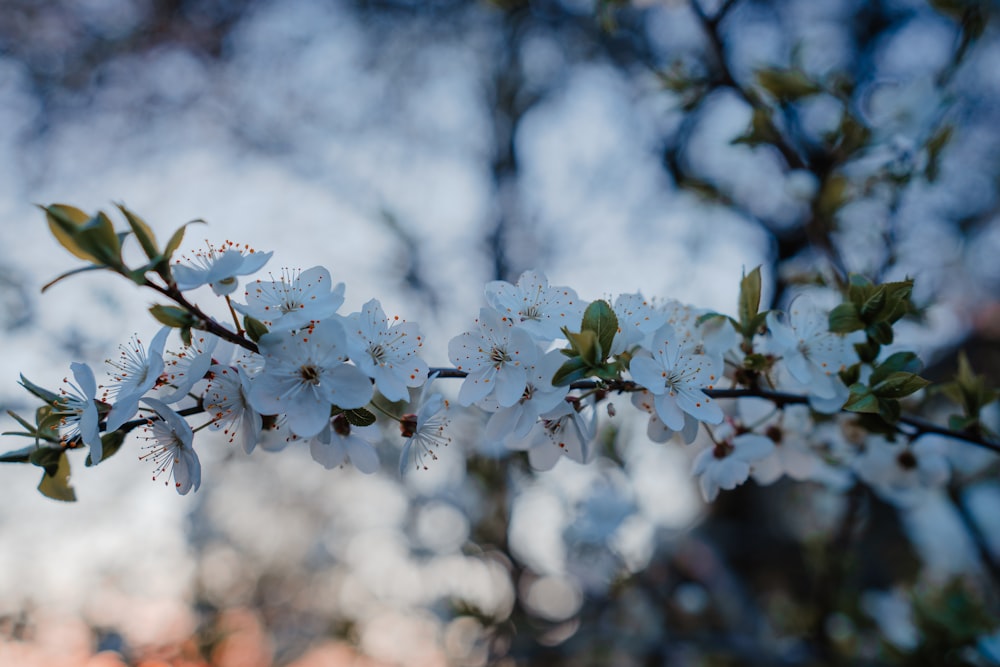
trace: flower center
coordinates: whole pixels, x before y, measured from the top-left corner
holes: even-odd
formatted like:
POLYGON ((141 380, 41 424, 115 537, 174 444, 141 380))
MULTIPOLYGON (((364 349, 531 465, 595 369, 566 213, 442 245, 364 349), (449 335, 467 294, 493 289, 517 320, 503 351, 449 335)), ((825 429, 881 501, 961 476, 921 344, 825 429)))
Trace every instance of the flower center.
POLYGON ((380 344, 376 343, 372 343, 369 347, 368 351, 370 355, 375 362, 380 363, 384 358, 386 354, 384 347, 380 344))
POLYGON ((493 347, 489 356, 492 362, 493 362, 498 366, 510 361, 511 359, 504 349, 499 347, 493 347))
POLYGON ((314 385, 319 385, 321 376, 319 369, 313 365, 302 365, 299 370, 299 375, 303 382, 314 385))
POLYGON ((522 322, 526 320, 540 321, 542 313, 536 304, 532 304, 523 311, 521 313, 521 318, 522 322))
POLYGON ((897 460, 901 468, 908 470, 914 469, 918 466, 918 462, 913 453, 909 450, 905 450, 898 455, 897 460))

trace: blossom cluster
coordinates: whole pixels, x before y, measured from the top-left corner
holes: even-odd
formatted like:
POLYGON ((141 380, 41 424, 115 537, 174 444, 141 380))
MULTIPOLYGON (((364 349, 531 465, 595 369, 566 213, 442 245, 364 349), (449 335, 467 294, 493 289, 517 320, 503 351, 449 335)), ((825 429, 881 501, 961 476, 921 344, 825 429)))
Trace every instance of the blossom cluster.
POLYGON ((230 242, 165 265, 149 232, 129 218, 135 232, 147 235, 151 264, 161 281, 141 283, 171 298, 179 307, 154 306, 152 313, 165 325, 147 345, 133 336, 108 363, 108 378, 100 385, 87 364, 73 363, 74 382, 53 394, 24 380, 25 386, 53 408, 36 427, 18 419, 40 443, 23 458, 49 466, 69 449, 86 448, 92 465, 115 453, 132 429, 146 428, 142 458, 153 463, 153 478, 171 481, 179 494, 198 490, 202 477, 194 436, 203 429, 218 431, 249 454, 276 429, 286 443, 304 441, 316 461, 328 469, 349 464, 367 474, 379 470, 377 412, 397 420, 405 441, 399 460, 400 474, 429 467, 449 442, 452 404, 477 409, 484 423, 480 436, 490 451, 524 452, 533 469, 550 470, 562 457, 586 465, 601 454, 598 437, 605 425, 645 419, 648 438, 661 444, 674 439, 691 447, 691 469, 707 502, 749 480, 766 485, 784 477, 846 486, 860 479, 890 499, 905 501, 919 489, 944 483, 950 475, 941 440, 899 427, 901 399, 923 388, 918 359, 910 352, 885 355, 881 348, 909 293, 907 284, 879 286, 855 279, 844 302, 829 312, 801 295, 784 312, 760 309, 760 270, 742 279, 738 318, 632 292, 587 302, 570 286, 552 286, 540 271, 525 271, 516 282, 494 281, 485 285, 484 304, 468 329, 448 342, 449 368, 431 368, 421 355, 425 340, 417 324, 386 315, 378 299, 369 300, 358 312, 341 313, 346 288, 320 266, 249 279, 238 292, 239 281, 260 272, 272 256, 230 242), (206 286, 226 301, 234 322, 224 325, 191 304, 184 294, 206 286), (462 379, 455 400, 430 385, 438 375, 462 379), (168 350, 170 330, 180 330, 183 347, 168 350), (411 413, 398 409, 420 388, 411 413), (624 410, 612 399, 627 394, 624 410))

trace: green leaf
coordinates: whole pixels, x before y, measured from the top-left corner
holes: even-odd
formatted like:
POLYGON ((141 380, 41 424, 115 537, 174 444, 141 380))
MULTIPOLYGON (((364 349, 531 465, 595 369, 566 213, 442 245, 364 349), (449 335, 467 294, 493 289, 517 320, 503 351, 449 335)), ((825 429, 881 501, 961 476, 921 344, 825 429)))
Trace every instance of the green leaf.
POLYGON ((891 325, 883 320, 872 324, 866 327, 865 332, 869 338, 880 345, 890 345, 893 341, 893 331, 891 325))
POLYGON ((125 207, 123 203, 115 204, 126 218, 132 230, 148 258, 151 260, 158 258, 160 254, 154 232, 143 219, 125 207))
POLYGON ((21 373, 19 383, 22 386, 34 395, 50 405, 54 404, 60 399, 60 395, 45 389, 31 382, 21 373))
POLYGON ((570 331, 564 326, 562 330, 567 339, 579 358, 589 366, 595 367, 600 365, 603 360, 601 359, 602 353, 596 333, 590 330, 587 330, 576 333, 570 331))
POLYGON ((195 323, 195 319, 193 315, 185 309, 180 307, 156 304, 149 308, 149 311, 157 321, 167 326, 175 328, 191 328, 195 323))
POLYGON ((832 219, 839 210, 851 199, 850 190, 850 183, 846 177, 836 174, 826 179, 818 195, 816 203, 816 209, 820 218, 827 219, 832 219))
POLYGON ((884 421, 890 424, 895 424, 899 421, 901 414, 901 406, 898 400, 890 399, 878 399, 878 414, 884 421))
POLYGON ((48 290, 48 289, 64 279, 73 275, 85 272, 100 270, 105 270, 106 267, 95 264, 92 264, 69 271, 58 276, 44 285, 41 289, 42 294, 48 290))
POLYGON ((843 409, 853 412, 870 413, 879 413, 878 399, 871 393, 868 387, 860 383, 856 383, 850 387, 850 394, 848 399, 843 407, 843 409))
POLYGON ((28 445, 30 446, 0 454, 0 462, 5 463, 30 463, 30 457, 33 452, 38 449, 37 445, 28 445))
POLYGON ((95 263, 117 269, 125 269, 121 257, 121 239, 114 229, 113 222, 101 211, 79 228, 74 238, 78 246, 93 258, 95 263))
POLYGON ((953 127, 950 125, 944 125, 933 135, 926 145, 928 156, 927 166, 925 170, 925 174, 928 181, 932 183, 936 181, 939 175, 940 163, 940 156, 944 148, 950 142, 953 132, 953 127))
MULTIPOLYGON (((894 371, 914 373, 919 373, 923 368, 923 362, 915 353, 907 351, 894 353, 879 365, 879 370, 886 369, 890 371, 894 371)), ((873 372, 873 379, 875 374, 873 372)))
POLYGON ((54 204, 47 207, 39 206, 45 213, 51 233, 62 246, 78 258, 96 263, 94 257, 80 246, 76 239, 80 227, 87 222, 91 217, 81 210, 71 206, 60 204, 54 204))
POLYGON ((33 465, 44 468, 48 474, 54 474, 59 463, 60 457, 64 455, 64 450, 60 447, 38 446, 29 455, 29 462, 33 465))
POLYGON ((361 427, 370 426, 376 422, 376 415, 364 408, 344 410, 342 413, 351 426, 361 427))
MULTIPOLYGON (((743 276, 740 285, 738 312, 739 320, 743 330, 744 336, 748 336, 747 330, 751 325, 753 320, 758 313, 761 295, 761 281, 760 266, 758 266, 749 273, 743 276)), ((753 335, 752 331, 749 336, 753 335)))
POLYGON ((871 392, 880 398, 899 399, 914 393, 926 387, 931 382, 915 374, 904 372, 892 372, 883 380, 872 384, 871 392))
MULTIPOLYGON (((125 440, 126 436, 125 432, 121 430, 117 430, 106 433, 101 436, 102 450, 101 463, 117 453, 121 448, 125 440)), ((94 465, 90 452, 88 454, 85 461, 85 466, 90 467, 94 465)))
POLYGON ((887 298, 887 290, 885 284, 878 287, 872 295, 863 303, 859 313, 860 318, 866 322, 872 322, 885 306, 887 298))
POLYGON ((247 334, 254 343, 258 343, 262 336, 268 333, 267 327, 260 321, 247 315, 245 315, 243 319, 243 325, 247 334))
POLYGON ((731 143, 735 145, 743 144, 752 148, 761 145, 772 145, 781 141, 781 135, 775 127, 770 115, 770 111, 762 107, 754 109, 750 123, 743 134, 733 139, 731 143))
POLYGON ((832 332, 842 334, 853 332, 864 328, 864 324, 860 318, 856 306, 850 302, 843 302, 832 309, 829 315, 829 330, 832 332))
POLYGON ((594 333, 600 346, 600 362, 603 363, 609 353, 614 338, 618 331, 619 322, 609 303, 603 300, 598 300, 589 304, 584 313, 581 325, 581 331, 590 331, 594 333))
POLYGON ((63 451, 59 457, 56 465, 51 474, 47 469, 41 480, 38 489, 42 494, 52 499, 67 502, 76 502, 75 492, 69 482, 70 470, 69 460, 63 451))
POLYGON ((589 376, 591 372, 591 367, 580 357, 576 357, 564 363, 557 371, 553 377, 552 382, 553 386, 565 386, 589 376))
POLYGON ((978 426, 979 420, 977 417, 968 417, 960 415, 950 415, 948 421, 948 427, 952 430, 961 432, 971 430, 978 426))
POLYGON ((163 257, 165 262, 169 262, 173 254, 179 247, 183 240, 186 227, 191 224, 206 224, 204 220, 196 219, 186 223, 176 230, 169 240, 163 252, 163 257))

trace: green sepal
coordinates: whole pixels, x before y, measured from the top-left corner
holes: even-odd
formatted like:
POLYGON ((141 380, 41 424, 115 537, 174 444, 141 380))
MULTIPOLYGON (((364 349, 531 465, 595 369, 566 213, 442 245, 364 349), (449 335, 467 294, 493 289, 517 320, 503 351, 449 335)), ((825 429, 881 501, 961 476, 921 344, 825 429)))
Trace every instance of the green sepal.
POLYGON ((190 347, 192 344, 192 327, 188 326, 180 328, 179 333, 182 342, 186 347, 190 347))
POLYGON ((861 363, 859 362, 845 368, 838 373, 841 380, 846 386, 850 386, 860 381, 861 363))
POLYGON ((842 409, 853 412, 872 413, 879 413, 878 399, 873 395, 868 387, 861 383, 856 383, 850 386, 850 394, 842 409))
POLYGON ((829 330, 834 333, 843 334, 863 329, 865 325, 863 321, 860 319, 857 307, 852 302, 843 302, 831 310, 829 315, 828 322, 829 330))
POLYGON ((268 333, 267 327, 260 321, 246 314, 243 319, 243 325, 247 334, 254 343, 258 343, 261 337, 268 333))
POLYGON ((342 413, 351 426, 360 427, 370 426, 376 422, 377 418, 375 414, 365 408, 344 410, 342 413))
POLYGON ((70 466, 65 452, 61 452, 51 474, 47 468, 38 486, 38 490, 44 495, 55 500, 66 502, 76 502, 75 492, 69 482, 70 472, 70 466))
POLYGON ((160 256, 157 241, 154 233, 147 223, 140 217, 125 207, 123 203, 117 203, 116 206, 124 215, 147 257, 151 260, 157 260, 160 256))
POLYGON ((897 399, 913 394, 929 385, 929 381, 913 373, 901 372, 892 372, 884 379, 876 383, 872 383, 871 392, 880 398, 897 399))
MULTIPOLYGON (((126 436, 125 432, 121 430, 116 430, 106 433, 101 436, 102 450, 101 461, 98 463, 102 463, 120 450, 125 440, 126 436)), ((89 452, 85 461, 85 466, 90 467, 95 465, 89 452)))
POLYGON ((60 395, 45 389, 31 382, 21 373, 19 383, 22 386, 34 395, 50 405, 54 404, 59 400, 60 395))
POLYGON ((618 319, 608 302, 601 300, 596 300, 588 305, 584 313, 581 324, 581 332, 590 331, 594 333, 600 348, 599 356, 602 363, 605 359, 611 348, 614 338, 618 331, 619 324, 618 319))
POLYGON ((55 443, 60 442, 59 428, 61 424, 64 414, 61 410, 61 405, 58 403, 54 405, 43 405, 36 409, 36 422, 37 426, 36 435, 40 438, 55 443))
POLYGON ((774 357, 769 356, 757 353, 752 353, 745 355, 743 362, 743 367, 748 370, 756 372, 766 372, 771 369, 774 363, 774 357))
POLYGON ((578 356, 571 359, 566 362, 557 370, 552 379, 553 386, 565 386, 587 377, 591 374, 592 370, 591 366, 582 358, 578 356))
POLYGON ((182 329, 192 327, 196 321, 193 315, 184 308, 173 306, 156 304, 149 308, 149 311, 157 321, 169 327, 182 329))

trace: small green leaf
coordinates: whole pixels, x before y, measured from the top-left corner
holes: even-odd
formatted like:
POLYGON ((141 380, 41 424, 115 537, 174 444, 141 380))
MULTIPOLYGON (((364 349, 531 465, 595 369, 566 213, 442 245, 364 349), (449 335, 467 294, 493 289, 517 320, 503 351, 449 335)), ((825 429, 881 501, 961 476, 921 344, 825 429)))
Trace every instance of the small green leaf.
POLYGON ((21 373, 19 383, 22 386, 34 395, 50 405, 54 404, 59 400, 60 395, 45 389, 31 382, 21 373))
POLYGON ((770 111, 763 107, 754 109, 749 125, 743 134, 733 139, 731 143, 735 145, 743 144, 753 148, 760 145, 771 145, 781 141, 781 136, 771 118, 770 111))
POLYGON ((247 334, 254 343, 258 343, 261 337, 268 333, 267 327, 260 321, 246 314, 243 319, 243 325, 247 334))
POLYGON ((29 462, 33 465, 44 468, 47 472, 53 475, 59 463, 60 457, 64 455, 64 450, 60 447, 38 446, 29 456, 29 462))
MULTIPOLYGON (((116 430, 106 433, 101 436, 102 450, 102 454, 100 463, 102 463, 120 450, 125 440, 126 436, 125 432, 121 430, 116 430)), ((94 465, 89 452, 85 461, 85 466, 90 467, 94 465)))
POLYGON ((183 240, 186 227, 191 224, 206 224, 204 220, 196 219, 186 223, 176 230, 169 240, 164 250, 163 255, 164 261, 167 262, 171 259, 173 254, 179 247, 183 240))
POLYGON ((759 265, 749 273, 743 276, 740 285, 738 316, 745 336, 747 336, 747 329, 752 326, 752 322, 759 310, 761 295, 761 267, 759 265))
POLYGON ((975 429, 978 425, 979 419, 975 417, 969 417, 958 415, 950 415, 948 421, 948 427, 952 430, 961 432, 975 429))
POLYGON ((0 462, 5 463, 30 463, 30 456, 38 447, 35 445, 28 445, 30 446, 0 454, 0 462))
POLYGON ((42 494, 52 499, 67 502, 76 502, 75 492, 69 482, 70 472, 69 460, 63 451, 51 473, 47 469, 41 480, 38 489, 42 494))
POLYGON ((553 386, 565 386, 589 376, 591 372, 591 367, 580 357, 576 357, 564 363, 557 371, 553 377, 552 382, 553 386))
POLYGON ((863 303, 859 313, 860 318, 866 322, 872 322, 882 310, 886 304, 887 296, 887 290, 885 284, 877 288, 874 293, 863 303))
POLYGON ((931 382, 915 374, 904 372, 892 372, 884 379, 872 385, 871 392, 880 398, 899 399, 914 393, 926 387, 931 382))
POLYGON ((846 177, 838 174, 828 178, 823 184, 816 202, 816 211, 822 219, 832 219, 837 212, 850 200, 850 183, 846 177))
POLYGON ((361 427, 370 426, 376 422, 376 415, 364 408, 344 410, 342 413, 351 426, 361 427))
POLYGON ((579 358, 588 365, 594 367, 598 366, 603 362, 600 344, 594 331, 587 330, 576 333, 570 331, 565 327, 563 327, 563 332, 572 347, 576 352, 579 358))
POLYGON ((149 311, 157 321, 167 326, 174 328, 191 328, 195 323, 195 318, 190 312, 183 308, 175 306, 161 305, 157 304, 149 308, 149 311))
POLYGON ((155 235, 153 231, 143 219, 125 207, 122 203, 115 204, 126 218, 132 230, 148 258, 152 260, 158 258, 160 255, 155 235))
POLYGON ((584 313, 581 325, 581 331, 590 331, 594 333, 601 349, 600 358, 601 363, 606 359, 619 326, 618 320, 610 305, 605 300, 598 300, 589 304, 584 313))
POLYGON ((43 293, 56 284, 66 278, 76 274, 98 270, 104 270, 106 267, 95 264, 85 266, 75 269, 62 274, 42 286, 41 291, 43 293))
POLYGON ((869 325, 865 330, 867 336, 872 340, 880 345, 890 345, 893 341, 893 331, 891 325, 883 320, 869 325))
POLYGON ((47 207, 39 206, 45 212, 51 233, 62 246, 78 258, 96 263, 94 257, 83 249, 76 240, 80 227, 87 222, 91 217, 81 210, 71 206, 60 204, 54 204, 47 207))
POLYGON ((878 399, 870 392, 868 387, 860 383, 856 383, 850 387, 850 395, 843 408, 851 412, 874 413, 879 413, 878 399))
POLYGON ((901 416, 901 406, 898 400, 892 399, 886 399, 880 398, 878 401, 878 414, 883 420, 889 424, 896 424, 899 420, 901 416))
POLYGON ((832 309, 829 315, 829 330, 834 333, 844 334, 859 330, 864 328, 864 324, 860 318, 856 306, 850 302, 843 302, 832 309))

